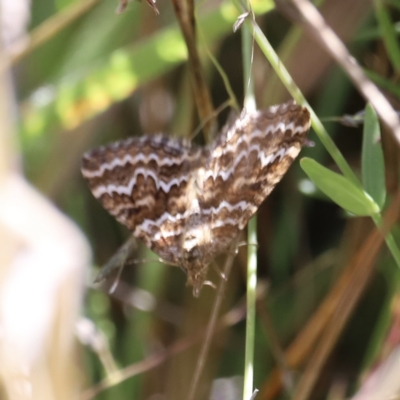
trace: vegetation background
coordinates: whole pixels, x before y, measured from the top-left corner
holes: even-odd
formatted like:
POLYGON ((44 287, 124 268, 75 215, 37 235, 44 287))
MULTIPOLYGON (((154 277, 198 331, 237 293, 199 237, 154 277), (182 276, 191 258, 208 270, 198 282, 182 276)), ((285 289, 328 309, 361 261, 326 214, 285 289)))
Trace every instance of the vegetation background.
MULTIPOLYGON (((30 20, 28 32, 5 41, 2 64, 12 68, 2 81, 2 131, 7 133, 2 140, 2 179, 14 172, 23 174, 32 186, 74 222, 89 240, 94 259, 90 263, 86 243, 77 253, 76 278, 54 287, 39 306, 35 300, 44 293, 48 275, 56 274, 63 257, 73 256, 69 250, 64 254, 52 241, 52 233, 43 235, 50 269, 43 271, 44 261, 20 276, 24 284, 12 292, 21 304, 10 308, 12 314, 26 322, 26 348, 38 350, 29 360, 21 358, 32 369, 48 361, 44 374, 18 375, 21 379, 37 376, 32 384, 41 399, 61 398, 73 387, 73 396, 85 399, 187 399, 202 340, 215 301, 216 291, 206 286, 198 299, 194 299, 182 270, 147 260, 157 258, 139 243, 131 259, 148 261, 127 266, 113 295, 108 293, 110 282, 95 287, 92 282, 98 271, 125 241, 130 233, 105 212, 92 196, 80 174, 80 158, 87 149, 119 139, 161 132, 190 138, 201 122, 191 84, 187 52, 171 1, 157 1, 158 16, 146 2, 132 2, 120 16, 115 13, 118 3, 108 0, 34 0, 25 10, 30 20), (63 350, 63 332, 73 333, 80 299, 83 305, 74 331, 80 341, 63 350), (40 306, 56 305, 46 320, 34 317, 40 306), (32 326, 41 321, 50 331, 32 326), (65 359, 65 367, 52 376, 65 359), (65 314, 71 318, 65 329, 65 314)), ((399 267, 377 232, 372 218, 350 215, 315 188, 297 161, 258 211, 258 293, 253 386, 261 389, 256 399, 301 399, 298 388, 306 385, 309 399, 343 399, 352 396, 362 385, 368 375, 386 359, 389 372, 398 364, 400 334, 399 267)), ((363 126, 354 115, 365 109, 366 102, 348 76, 317 42, 275 8, 274 2, 254 0, 252 4, 258 24, 351 167, 355 175, 361 177, 363 126)), ((399 109, 400 44, 398 40, 400 0, 318 0, 321 13, 371 79, 376 83, 395 109, 399 109)), ((239 249, 227 287, 221 313, 195 399, 242 399, 245 335, 246 245, 239 249)), ((224 82, 209 54, 217 60, 242 106, 244 95, 241 31, 233 33, 233 25, 240 14, 230 0, 204 1, 196 2, 197 37, 199 52, 214 106, 218 107, 229 98, 224 82)), ((255 42, 252 70, 258 109, 292 98, 255 42)), ((399 145, 385 127, 381 130, 385 164, 386 209, 395 200, 399 179, 399 145)), ((301 157, 311 157, 336 173, 340 171, 312 129, 309 138, 316 146, 302 150, 301 157)), ((7 285, 13 259, 24 245, 7 247, 9 232, 2 233, 3 255, 11 251, 8 261, 2 260, 2 285, 7 285)), ((16 370, 2 363, 3 393, 0 398, 19 398, 7 377, 16 370)), ((2 9, 3 28, 6 32, 23 20, 23 8, 13 15, 2 9)), ((29 212, 24 219, 36 221, 31 238, 35 238, 42 224, 39 214, 29 212)), ((399 387, 381 379, 380 389, 399 394, 399 387)), ((227 120, 229 108, 217 114, 220 127, 227 120)), ((372 390, 365 399, 385 399, 372 390)), ((24 210, 24 195, 14 199, 24 210)), ((210 280, 219 282, 217 274, 210 269, 210 280)), ((11 216, 10 227, 17 226, 17 216, 11 216)), ((391 231, 398 243, 398 226, 391 231)), ((0 310, 0 319, 4 325, 5 312, 0 310)))

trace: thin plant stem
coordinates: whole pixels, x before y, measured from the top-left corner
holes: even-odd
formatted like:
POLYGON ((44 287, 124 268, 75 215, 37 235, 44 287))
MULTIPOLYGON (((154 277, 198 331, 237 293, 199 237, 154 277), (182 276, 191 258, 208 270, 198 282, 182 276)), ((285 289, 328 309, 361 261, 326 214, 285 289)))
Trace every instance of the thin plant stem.
POLYGON ((212 53, 209 48, 205 39, 202 29, 198 25, 198 31, 202 46, 205 50, 208 56, 216 69, 220 75, 220 76, 223 81, 226 90, 229 97, 229 102, 231 106, 235 108, 238 113, 239 111, 239 106, 235 95, 230 83, 227 75, 222 67, 216 58, 212 53))
MULTIPOLYGON (((247 400, 250 399, 254 391, 253 384, 254 386, 254 345, 255 335, 256 313, 256 299, 257 277, 257 246, 251 245, 248 247, 247 270, 247 307, 246 328, 245 351, 245 360, 244 381, 243 400, 247 400)), ((248 243, 255 243, 257 240, 257 220, 254 216, 249 222, 248 227, 248 243)))
MULTIPOLYGON (((246 327, 245 350, 244 381, 243 396, 243 400, 249 400, 253 395, 254 391, 253 387, 254 383, 254 349, 255 331, 256 309, 257 268, 257 246, 249 245, 248 249, 247 274, 247 306, 246 327)), ((244 105, 245 109, 250 110, 256 109, 256 104, 254 92, 254 84, 251 70, 253 58, 254 39, 248 27, 243 26, 241 31, 242 35, 242 50, 243 56, 244 86, 245 96, 244 105)), ((257 220, 254 216, 249 222, 248 227, 248 243, 257 243, 257 220)))
MULTIPOLYGON (((298 103, 305 105, 309 105, 308 104, 300 91, 294 83, 289 74, 282 64, 281 64, 277 55, 258 26, 252 21, 253 31, 255 39, 270 62, 276 72, 280 77, 283 83, 298 103)), ((326 149, 336 163, 339 168, 346 177, 363 190, 362 185, 328 134, 320 120, 311 108, 308 107, 311 115, 312 125, 316 133, 326 149)), ((393 238, 392 233, 387 233, 385 241, 390 251, 398 266, 400 268, 400 251, 393 238)), ((372 217, 376 225, 379 226, 380 214, 372 217)))
MULTIPOLYGON (((298 104, 308 107, 311 115, 312 127, 328 152, 334 160, 344 175, 351 181, 359 187, 362 187, 358 179, 328 134, 320 120, 310 107, 305 98, 291 77, 289 73, 282 63, 277 54, 257 24, 254 20, 246 19, 245 24, 252 32, 255 40, 263 53, 269 62, 282 83, 298 104)), ((239 0, 232 0, 240 12, 245 11, 239 0)))
POLYGON ((252 26, 255 39, 282 82, 297 103, 308 107, 311 115, 312 126, 318 137, 341 171, 348 179, 359 187, 362 187, 358 179, 333 141, 317 116, 308 104, 303 95, 292 79, 289 73, 280 61, 278 56, 259 27, 253 21, 252 26))
POLYGON ((372 105, 383 124, 388 128, 388 132, 393 135, 394 139, 400 144, 400 120, 396 112, 388 100, 375 84, 366 77, 361 67, 349 52, 344 44, 326 22, 318 10, 309 0, 291 0, 290 3, 300 15, 300 20, 304 28, 338 64, 343 70, 362 96, 372 105))
MULTIPOLYGON (((308 107, 311 116, 312 126, 318 137, 345 177, 363 190, 361 183, 333 141, 328 134, 321 121, 309 105, 301 92, 280 60, 278 56, 259 27, 254 20, 247 19, 244 24, 251 29, 255 40, 275 71, 281 81, 295 100, 300 104, 308 107)), ((400 268, 400 251, 391 234, 389 232, 385 240, 388 247, 399 268, 400 268)), ((238 0, 232 0, 240 12, 246 11, 238 0)), ((372 218, 377 225, 382 216, 378 215, 372 218)))
MULTIPOLYGON (((244 89, 245 96, 244 101, 244 105, 245 109, 250 110, 256 110, 256 103, 254 89, 254 84, 252 72, 251 70, 253 61, 254 45, 254 40, 251 32, 247 26, 243 26, 241 30, 242 38, 243 69, 244 89)), ((250 15, 253 17, 253 14, 250 15)))
POLYGON ((215 133, 217 125, 213 112, 214 109, 211 96, 200 60, 200 56, 198 51, 196 39, 196 30, 194 8, 194 4, 193 0, 171 0, 183 37, 185 41, 188 52, 188 59, 190 71, 193 90, 199 116, 202 121, 208 121, 204 127, 205 138, 207 143, 211 142, 215 133))
MULTIPOLYGON (((262 32, 258 26, 253 21, 252 25, 254 29, 253 33, 257 42, 286 87, 298 103, 305 105, 308 105, 302 94, 292 80, 288 72, 279 61, 278 57, 262 32)), ((311 115, 312 125, 316 133, 326 149, 336 163, 339 168, 346 177, 363 190, 362 185, 328 134, 320 120, 311 108, 308 106, 311 115)), ((399 268, 400 266, 400 251, 393 238, 392 234, 388 233, 385 240, 388 247, 391 252, 399 268)), ((379 226, 380 214, 372 217, 376 225, 379 226)))

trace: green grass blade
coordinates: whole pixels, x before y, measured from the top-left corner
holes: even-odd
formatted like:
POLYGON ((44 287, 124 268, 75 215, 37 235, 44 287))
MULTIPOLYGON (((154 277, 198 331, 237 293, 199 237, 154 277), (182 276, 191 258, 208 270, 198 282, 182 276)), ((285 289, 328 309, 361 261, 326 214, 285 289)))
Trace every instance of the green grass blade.
MULTIPOLYGON (((258 25, 253 21, 248 19, 245 23, 252 29, 255 40, 264 54, 284 86, 298 104, 308 107, 311 115, 312 126, 318 137, 321 141, 344 175, 356 185, 361 185, 356 176, 325 129, 322 123, 308 104, 302 93, 293 80, 289 73, 280 60, 277 54, 258 25)), ((238 7, 238 10, 242 10, 241 4, 237 0, 233 0, 234 4, 238 7)))
POLYGON ((317 162, 309 158, 304 158, 300 161, 300 165, 309 177, 319 189, 337 204, 347 211, 359 216, 372 216, 380 212, 378 205, 373 201, 371 197, 345 177, 334 172, 324 167, 317 162))
MULTIPOLYGON (((246 327, 245 352, 243 396, 243 400, 250 399, 254 390, 254 359, 255 337, 256 315, 256 300, 257 278, 257 247, 252 244, 257 242, 257 219, 253 215, 248 224, 248 236, 247 279, 247 287, 246 294, 247 304, 246 327)), ((245 25, 241 27, 242 41, 243 75, 243 81, 245 97, 244 102, 244 108, 248 110, 256 110, 256 104, 253 75, 252 76, 253 47, 254 41, 250 29, 245 25)))
POLYGON ((366 108, 365 116, 363 140, 362 153, 362 178, 364 189, 374 200, 377 205, 382 209, 384 205, 386 197, 385 178, 385 169, 383 153, 380 138, 380 128, 377 116, 374 110, 369 103, 366 108))

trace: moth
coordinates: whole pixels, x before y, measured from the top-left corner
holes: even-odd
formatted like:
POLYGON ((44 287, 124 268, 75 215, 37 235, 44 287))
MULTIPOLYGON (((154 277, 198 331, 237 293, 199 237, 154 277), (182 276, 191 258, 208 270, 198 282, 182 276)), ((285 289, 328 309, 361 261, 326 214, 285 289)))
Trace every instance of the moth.
POLYGON ((187 273, 187 284, 193 287, 193 294, 197 297, 206 280, 208 266, 215 257, 225 251, 280 180, 298 155, 306 139, 310 124, 310 115, 307 109, 291 101, 286 103, 255 111, 243 111, 237 119, 223 129, 214 142, 204 147, 198 147, 190 142, 161 135, 149 135, 134 137, 92 150, 83 155, 81 171, 92 193, 109 213, 131 230, 132 234, 168 263, 182 268, 187 273))

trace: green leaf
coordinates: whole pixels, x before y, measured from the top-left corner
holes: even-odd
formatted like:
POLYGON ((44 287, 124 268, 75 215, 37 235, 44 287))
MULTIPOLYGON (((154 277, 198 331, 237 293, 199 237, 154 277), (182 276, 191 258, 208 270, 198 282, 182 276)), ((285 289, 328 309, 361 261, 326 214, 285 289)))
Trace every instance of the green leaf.
POLYGON ((303 158, 300 162, 301 167, 318 188, 337 204, 347 211, 359 216, 370 216, 379 212, 380 210, 378 206, 369 195, 346 178, 343 176, 333 172, 310 158, 303 158))
POLYGON ((385 171, 384 158, 380 138, 380 130, 379 121, 375 112, 371 105, 368 103, 365 113, 362 152, 362 178, 364 189, 374 200, 381 210, 384 205, 386 196, 385 177, 385 171))

